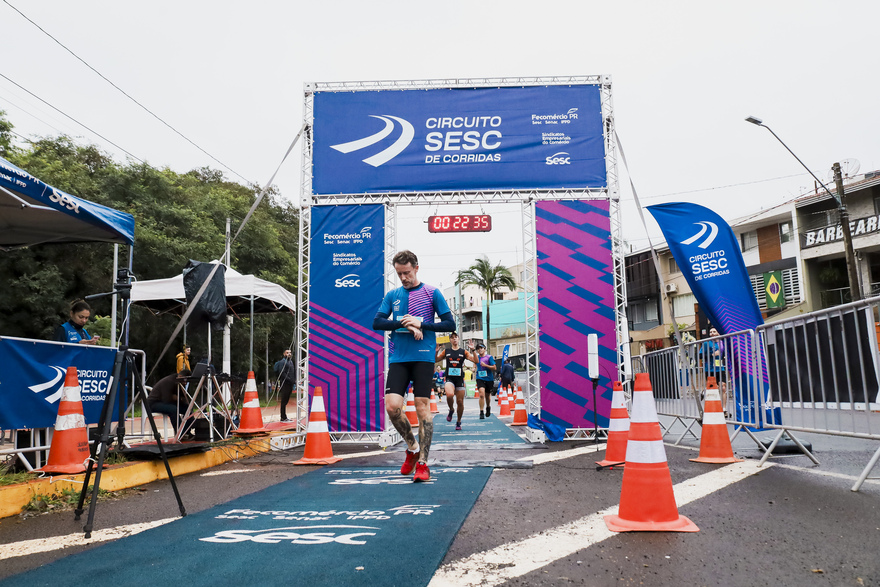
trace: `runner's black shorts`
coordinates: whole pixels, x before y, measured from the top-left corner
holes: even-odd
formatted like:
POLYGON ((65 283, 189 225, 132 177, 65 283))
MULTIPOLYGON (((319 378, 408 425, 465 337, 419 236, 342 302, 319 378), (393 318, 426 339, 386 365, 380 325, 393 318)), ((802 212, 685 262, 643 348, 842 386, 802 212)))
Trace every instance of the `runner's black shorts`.
POLYGON ((386 394, 391 393, 405 397, 409 383, 413 383, 413 393, 415 397, 430 398, 433 385, 434 364, 427 362, 399 362, 390 364, 386 381, 386 394))
POLYGON ((457 377, 453 376, 451 377, 447 377, 446 381, 453 384, 456 390, 461 389, 466 389, 464 378, 462 377, 457 377))
POLYGON ((484 389, 486 393, 492 394, 494 389, 494 380, 481 380, 477 379, 476 382, 476 387, 484 389))

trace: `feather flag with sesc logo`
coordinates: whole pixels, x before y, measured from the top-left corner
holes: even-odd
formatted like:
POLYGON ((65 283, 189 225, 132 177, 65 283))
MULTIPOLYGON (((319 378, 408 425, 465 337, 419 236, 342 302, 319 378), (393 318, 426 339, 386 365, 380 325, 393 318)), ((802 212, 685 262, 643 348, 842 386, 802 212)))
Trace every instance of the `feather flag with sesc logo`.
POLYGON ((721 332, 728 333, 755 328, 764 322, 740 251, 737 238, 726 222, 710 209, 692 203, 669 203, 646 207, 661 228, 670 250, 704 313, 721 332))
MULTIPOLYGON (((754 329, 763 324, 763 320, 740 249, 737 238, 726 221, 713 211, 700 205, 688 203, 667 203, 647 207, 659 225, 675 260, 687 281, 703 312, 722 334, 754 329)), ((755 362, 745 335, 729 341, 735 365, 730 365, 730 375, 735 394, 737 418, 746 422, 754 422, 757 413, 756 394, 751 393, 758 381, 766 388, 768 381, 765 362, 762 356, 758 361, 761 366, 758 377, 753 380, 755 362)), ((778 420, 778 413, 767 413, 765 418, 778 420)))

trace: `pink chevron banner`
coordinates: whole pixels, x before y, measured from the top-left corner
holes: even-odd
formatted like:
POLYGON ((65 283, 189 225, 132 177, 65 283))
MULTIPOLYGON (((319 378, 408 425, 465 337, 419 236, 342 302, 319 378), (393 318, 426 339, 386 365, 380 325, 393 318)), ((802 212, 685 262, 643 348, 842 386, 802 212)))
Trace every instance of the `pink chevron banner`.
POLYGON ((613 381, 617 376, 613 264, 611 250, 609 200, 579 200, 575 201, 541 201, 536 204, 537 234, 539 330, 541 382, 541 418, 545 421, 570 428, 607 427, 609 423, 613 381), (600 375, 594 404, 592 383, 588 376, 587 359, 587 336, 592 333, 598 334, 600 375))

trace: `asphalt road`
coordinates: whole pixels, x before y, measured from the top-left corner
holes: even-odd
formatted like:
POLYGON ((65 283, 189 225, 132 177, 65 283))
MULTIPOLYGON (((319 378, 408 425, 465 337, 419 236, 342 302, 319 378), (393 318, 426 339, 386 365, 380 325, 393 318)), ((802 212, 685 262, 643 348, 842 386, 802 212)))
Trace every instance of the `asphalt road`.
MULTIPOLYGON (((496 466, 481 496, 458 533, 431 585, 676 585, 699 586, 829 585, 880 586, 880 481, 868 481, 857 494, 849 489, 876 449, 876 443, 814 435, 798 436, 810 442, 821 465, 816 467, 804 456, 777 457, 760 470, 754 466, 761 452, 742 434, 733 443, 738 456, 747 460, 741 465, 705 465, 691 462, 699 442, 687 437, 679 446, 665 445, 680 512, 700 527, 698 533, 609 533, 596 515, 619 504, 622 470, 595 471, 594 462, 604 456, 585 441, 550 443, 538 448, 509 449, 437 450, 431 454, 435 465, 491 464, 496 466), (691 490, 701 495, 682 504, 682 495, 691 490), (735 482, 721 481, 724 471, 737 473, 735 482)), ((197 512, 308 472, 311 468, 291 465, 303 453, 301 449, 270 453, 176 478, 188 512, 197 512)), ((65 548, 57 548, 61 537, 81 532, 82 522, 74 521, 72 511, 0 519, 0 579, 95 546, 80 539, 65 548), (46 538, 42 552, 18 556, 16 548, 46 538)), ((117 500, 99 503, 95 524, 97 530, 176 517, 178 508, 168 482, 156 482, 127 493, 117 500)), ((345 459, 339 466, 399 466, 403 453, 393 449, 381 454, 345 459)), ((376 445, 335 445, 334 454, 342 456, 375 451, 376 445)), ((98 583, 125 582, 125 575, 139 570, 126 568, 115 578, 101 578, 98 583)))

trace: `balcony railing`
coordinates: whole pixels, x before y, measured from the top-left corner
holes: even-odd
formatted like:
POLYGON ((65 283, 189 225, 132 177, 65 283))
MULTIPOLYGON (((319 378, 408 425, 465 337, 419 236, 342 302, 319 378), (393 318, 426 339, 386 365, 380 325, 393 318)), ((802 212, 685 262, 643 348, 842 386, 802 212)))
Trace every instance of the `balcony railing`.
POLYGON ((820 291, 820 300, 821 308, 825 309, 840 305, 849 303, 852 301, 849 287, 841 288, 820 291))

